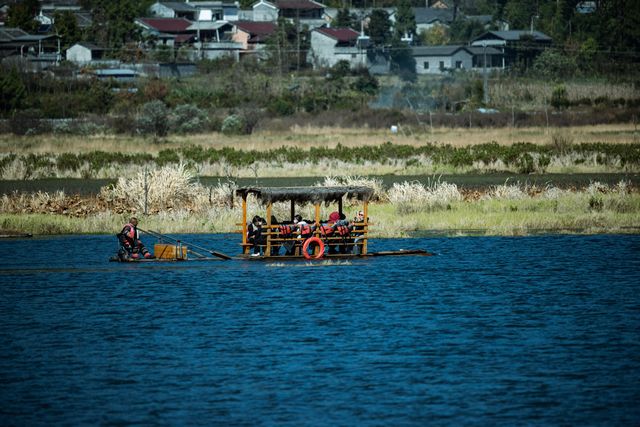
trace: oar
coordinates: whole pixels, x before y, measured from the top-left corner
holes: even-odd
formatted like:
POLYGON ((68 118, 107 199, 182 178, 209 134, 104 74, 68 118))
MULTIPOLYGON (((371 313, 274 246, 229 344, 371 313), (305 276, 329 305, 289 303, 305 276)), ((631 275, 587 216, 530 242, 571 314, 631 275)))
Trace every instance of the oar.
MULTIPOLYGON (((217 257, 227 260, 231 260, 231 257, 223 253, 215 251, 210 250, 206 248, 196 245, 192 243, 187 243, 183 241, 181 242, 188 245, 201 250, 209 253, 217 257)), ((178 240, 169 236, 160 233, 152 230, 147 231, 139 228, 137 229, 143 232, 154 235, 160 238, 166 239, 174 242, 178 242, 178 240)))

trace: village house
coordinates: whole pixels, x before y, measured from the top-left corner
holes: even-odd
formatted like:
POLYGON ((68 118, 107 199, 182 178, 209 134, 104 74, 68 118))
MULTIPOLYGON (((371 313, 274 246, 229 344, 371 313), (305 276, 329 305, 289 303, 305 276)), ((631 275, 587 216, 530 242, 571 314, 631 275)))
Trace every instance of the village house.
POLYGON ((55 23, 55 17, 56 13, 71 13, 75 17, 77 26, 82 29, 85 29, 90 27, 92 23, 91 11, 83 9, 78 0, 51 0, 47 1, 41 1, 38 15, 34 19, 40 23, 39 33, 46 33, 50 31, 55 23))
POLYGON ((416 74, 444 74, 452 72, 465 70, 470 71, 484 70, 484 59, 486 56, 487 70, 499 69, 502 68, 502 52, 494 48, 473 47, 460 45, 443 45, 439 46, 420 46, 412 48, 412 53, 416 63, 416 74))
POLYGON ((164 18, 183 18, 191 21, 195 20, 197 11, 193 6, 188 3, 180 2, 157 2, 150 6, 149 10, 152 16, 164 18))
POLYGON ((416 33, 419 34, 432 28, 437 25, 449 27, 453 20, 453 12, 449 9, 443 9, 423 7, 414 7, 412 9, 414 13, 416 24, 416 33))
POLYGON ((363 45, 364 39, 369 40, 366 38, 360 39, 360 33, 350 28, 316 28, 311 33, 310 49, 308 53, 308 61, 312 64, 314 68, 331 67, 340 61, 344 61, 348 62, 351 68, 354 68, 366 66, 367 55, 363 45))
POLYGON ((305 25, 310 28, 317 28, 326 25, 325 12, 325 5, 311 0, 276 0, 271 2, 266 0, 260 0, 252 6, 253 12, 253 21, 260 22, 275 22, 280 18, 284 18, 301 25, 305 25))
MULTIPOLYGON (((97 46, 97 45, 87 42, 78 42, 66 50, 66 60, 71 62, 80 66, 95 62, 103 63, 104 53, 104 49, 97 46)), ((119 61, 113 61, 117 63, 119 61)))
POLYGON ((529 57, 534 57, 538 55, 546 48, 550 46, 552 42, 552 38, 543 33, 538 31, 516 30, 508 31, 490 31, 479 36, 471 41, 471 46, 480 47, 492 47, 501 51, 504 56, 503 60, 504 62, 503 66, 507 67, 513 65, 518 55, 518 51, 528 50, 529 57))
POLYGON ((139 18, 135 20, 136 24, 141 27, 144 37, 150 40, 153 45, 164 45, 174 47, 182 43, 186 43, 194 40, 196 36, 195 32, 189 31, 193 23, 185 18, 139 18))
POLYGON ((6 27, 2 26, 0 29, 0 59, 14 56, 27 59, 29 63, 29 67, 34 71, 44 69, 51 65, 58 63, 61 59, 60 44, 60 38, 56 35, 32 35, 19 28, 6 27))
POLYGON ((178 2, 156 2, 150 8, 150 12, 153 16, 169 18, 178 18, 182 17, 191 21, 233 21, 238 20, 239 8, 237 4, 232 2, 212 1, 187 1, 186 3, 178 2))
POLYGON ((275 23, 271 22, 238 21, 238 22, 233 23, 232 40, 241 46, 241 54, 253 54, 263 50, 267 39, 275 32, 277 27, 275 23))

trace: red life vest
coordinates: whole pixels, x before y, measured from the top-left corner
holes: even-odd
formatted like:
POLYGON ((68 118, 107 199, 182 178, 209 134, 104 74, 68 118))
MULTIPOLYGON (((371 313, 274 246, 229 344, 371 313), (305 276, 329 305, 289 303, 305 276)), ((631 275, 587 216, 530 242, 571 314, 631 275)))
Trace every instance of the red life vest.
POLYGON ((333 234, 333 227, 329 225, 322 225, 320 228, 321 233, 326 236, 333 234))
POLYGON ((289 225, 280 225, 279 228, 279 234, 284 237, 284 236, 288 236, 291 235, 292 231, 292 227, 289 225))
POLYGON ((341 236, 346 236, 350 234, 350 230, 348 226, 344 225, 338 225, 336 228, 337 233, 341 236))
POLYGON ((130 245, 131 246, 135 246, 138 239, 139 238, 137 230, 132 224, 128 223, 122 228, 121 234, 124 238, 126 243, 130 245))
POLYGON ((306 235, 310 235, 312 232, 310 225, 306 224, 299 225, 299 230, 301 235, 305 236, 306 235))

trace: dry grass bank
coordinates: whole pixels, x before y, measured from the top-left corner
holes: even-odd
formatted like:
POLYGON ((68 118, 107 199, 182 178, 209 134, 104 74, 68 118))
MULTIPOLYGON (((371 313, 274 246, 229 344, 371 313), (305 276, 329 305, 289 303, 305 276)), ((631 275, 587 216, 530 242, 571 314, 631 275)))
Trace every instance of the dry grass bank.
MULTIPOLYGON (((371 237, 397 237, 410 235, 415 232, 437 230, 442 233, 475 234, 480 230, 486 235, 522 235, 541 231, 581 233, 612 232, 640 233, 640 193, 624 181, 615 186, 593 183, 584 191, 569 191, 550 186, 542 188, 516 184, 495 186, 484 192, 462 192, 453 184, 436 181, 427 186, 417 183, 405 182, 385 191, 378 181, 362 178, 327 179, 317 185, 369 185, 375 188, 375 197, 369 211, 372 222, 371 237)), ((113 233, 133 214, 142 218, 143 227, 169 233, 215 233, 236 231, 241 217, 239 202, 232 199, 234 187, 227 184, 210 189, 190 181, 188 171, 168 169, 148 177, 150 185, 145 204, 145 191, 141 182, 122 179, 113 187, 105 187, 99 196, 83 199, 76 196, 67 197, 64 193, 48 194, 43 193, 4 195, 0 200, 0 235, 12 232, 38 234, 92 233, 113 233)), ((288 203, 274 205, 273 215, 282 220, 290 216, 288 203)), ((257 201, 249 198, 248 214, 266 214, 257 201)), ((350 218, 360 206, 344 200, 344 213, 350 218)), ((314 217, 314 206, 306 205, 296 210, 306 218, 314 217)), ((325 218, 337 207, 321 205, 321 216, 325 218)))
POLYGON ((193 145, 216 148, 230 147, 246 150, 266 150, 286 146, 308 149, 312 147, 322 147, 335 148, 338 144, 348 147, 375 146, 386 142, 414 146, 419 146, 427 143, 446 144, 458 147, 481 144, 494 141, 502 145, 508 145, 519 142, 528 142, 541 145, 552 144, 554 136, 561 135, 575 143, 603 142, 608 143, 640 143, 640 130, 635 124, 615 124, 611 125, 580 126, 559 128, 536 127, 526 128, 454 128, 438 127, 421 131, 401 127, 396 135, 387 130, 364 128, 357 129, 324 127, 303 127, 295 126, 285 132, 265 131, 246 136, 228 136, 221 133, 213 133, 182 136, 171 136, 159 142, 144 137, 116 135, 100 135, 84 136, 50 135, 19 136, 4 134, 0 136, 0 153, 24 154, 29 153, 84 153, 98 150, 110 152, 133 153, 149 153, 156 154, 162 150, 193 145))

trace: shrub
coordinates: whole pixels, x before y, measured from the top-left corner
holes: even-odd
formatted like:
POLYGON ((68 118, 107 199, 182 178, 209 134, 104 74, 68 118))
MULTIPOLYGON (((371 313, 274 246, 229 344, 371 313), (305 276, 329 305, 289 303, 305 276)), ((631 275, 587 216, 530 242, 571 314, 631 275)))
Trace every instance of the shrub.
POLYGON ((534 71, 540 76, 546 78, 562 78, 572 76, 576 71, 576 64, 574 59, 567 55, 561 52, 549 49, 547 49, 540 54, 535 60, 533 66, 534 71))
POLYGON ((566 109, 570 104, 566 88, 564 85, 559 85, 554 88, 552 94, 550 103, 556 110, 566 109))
POLYGON ((535 172, 535 161, 530 153, 522 153, 518 158, 516 162, 517 172, 523 174, 529 174, 535 172))
POLYGON ((48 131, 50 127, 47 123, 42 120, 42 114, 40 110, 33 109, 17 111, 10 120, 10 128, 12 133, 16 135, 29 135, 42 133, 48 131))
POLYGON ((246 125, 244 119, 240 115, 232 114, 224 119, 221 127, 221 131, 226 135, 236 135, 247 134, 245 129, 246 125))
POLYGON ((277 97, 279 98, 272 99, 267 106, 267 111, 273 115, 282 116, 287 116, 292 115, 295 111, 295 106, 291 100, 283 97, 277 97))
POLYGON ((152 134, 156 136, 166 136, 169 128, 168 118, 169 112, 165 104, 161 101, 156 100, 147 103, 143 105, 141 113, 138 119, 138 130, 144 134, 152 134))
POLYGON ((207 122, 207 117, 205 112, 194 105, 190 104, 183 104, 185 105, 180 105, 175 108, 171 117, 171 127, 175 132, 183 134, 201 132, 205 130, 207 122))

